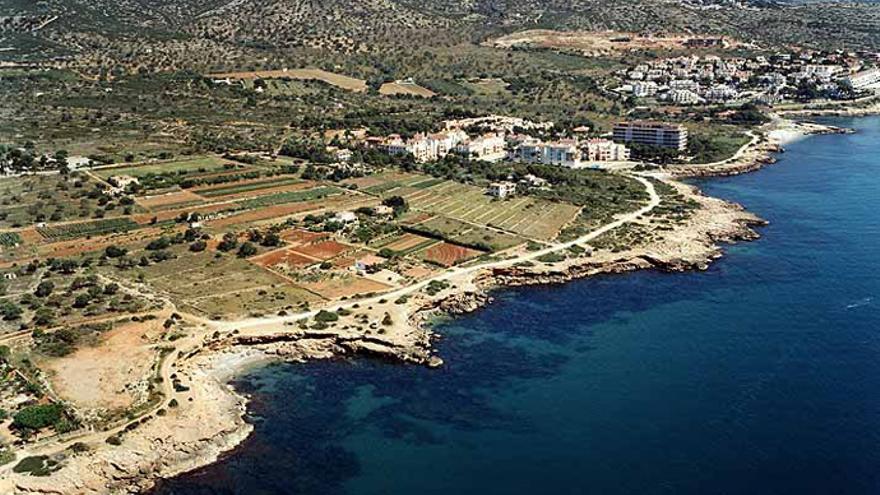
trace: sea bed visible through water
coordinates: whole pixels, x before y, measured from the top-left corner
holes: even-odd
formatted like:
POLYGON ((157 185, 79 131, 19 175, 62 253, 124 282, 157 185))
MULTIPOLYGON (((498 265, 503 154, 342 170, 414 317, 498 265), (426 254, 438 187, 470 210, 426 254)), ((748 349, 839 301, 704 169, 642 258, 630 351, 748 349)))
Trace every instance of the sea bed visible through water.
POLYGON ((770 221, 759 241, 727 247, 727 255, 704 272, 665 274, 651 271, 595 277, 561 285, 496 290, 494 303, 476 313, 438 323, 438 352, 447 364, 436 370, 366 359, 264 365, 235 380, 236 389, 251 396, 248 419, 256 424, 252 436, 218 463, 161 483, 155 494, 305 494, 732 493, 877 493, 880 484, 880 252, 880 118, 828 120, 832 124, 857 128, 857 134, 816 136, 789 144, 778 164, 751 174, 697 182, 707 194, 732 200, 770 221))

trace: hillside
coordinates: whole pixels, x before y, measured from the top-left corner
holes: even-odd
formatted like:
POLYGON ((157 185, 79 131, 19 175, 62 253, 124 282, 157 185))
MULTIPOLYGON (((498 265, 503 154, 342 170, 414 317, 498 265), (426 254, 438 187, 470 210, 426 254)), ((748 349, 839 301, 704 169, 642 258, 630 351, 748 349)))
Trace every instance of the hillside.
POLYGON ((226 68, 261 62, 294 64, 303 57, 343 55, 380 58, 420 55, 427 48, 447 47, 486 39, 489 35, 534 28, 698 33, 736 35, 765 45, 800 44, 821 47, 880 48, 880 7, 875 3, 815 3, 792 5, 694 0, 440 0, 428 3, 414 0, 271 0, 258 2, 238 0, 127 0, 121 1, 51 0, 35 3, 18 0, 0 5, 0 53, 4 59, 22 61, 64 57, 80 66, 112 68, 121 64, 137 70, 226 68))

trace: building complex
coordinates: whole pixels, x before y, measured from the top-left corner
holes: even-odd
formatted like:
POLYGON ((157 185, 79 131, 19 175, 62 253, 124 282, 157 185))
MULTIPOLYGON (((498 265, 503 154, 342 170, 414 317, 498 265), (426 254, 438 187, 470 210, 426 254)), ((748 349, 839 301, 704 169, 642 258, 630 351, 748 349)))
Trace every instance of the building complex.
POLYGON ((636 121, 632 122, 622 122, 615 125, 613 129, 613 141, 675 149, 683 151, 687 148, 688 131, 683 125, 654 122, 636 121))

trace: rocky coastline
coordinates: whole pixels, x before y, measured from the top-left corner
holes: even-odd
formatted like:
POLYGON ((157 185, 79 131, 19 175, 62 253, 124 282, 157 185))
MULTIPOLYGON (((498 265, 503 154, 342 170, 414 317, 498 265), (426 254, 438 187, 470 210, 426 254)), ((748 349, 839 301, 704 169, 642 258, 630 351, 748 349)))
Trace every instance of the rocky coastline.
MULTIPOLYGON (((253 428, 245 419, 247 399, 235 392, 229 384, 230 378, 247 366, 270 360, 297 362, 362 355, 404 363, 436 367, 443 365, 442 357, 435 354, 431 345, 439 336, 431 330, 436 317, 472 312, 492 302, 493 288, 561 283, 595 275, 653 269, 668 272, 705 269, 722 255, 721 244, 755 240, 760 236, 753 228, 767 223, 738 205, 704 195, 696 188, 671 178, 744 173, 772 163, 774 153, 781 152, 779 139, 771 137, 760 141, 752 153, 715 168, 687 170, 687 174, 671 173, 656 176, 700 206, 688 220, 669 231, 658 229, 658 237, 622 251, 599 250, 560 262, 479 270, 450 280, 449 287, 430 295, 420 291, 405 302, 387 301, 359 309, 377 322, 383 315, 394 322, 386 327, 373 323, 366 332, 355 314, 343 317, 330 328, 318 330, 276 323, 266 327, 240 328, 194 340, 191 348, 174 365, 174 373, 186 390, 179 407, 151 415, 136 428, 125 433, 123 447, 101 446, 86 454, 64 454, 64 467, 44 478, 16 474, 0 479, 0 492, 19 494, 119 494, 144 493, 158 481, 212 463, 241 443, 253 428)), ((817 132, 843 132, 824 127, 817 132)))

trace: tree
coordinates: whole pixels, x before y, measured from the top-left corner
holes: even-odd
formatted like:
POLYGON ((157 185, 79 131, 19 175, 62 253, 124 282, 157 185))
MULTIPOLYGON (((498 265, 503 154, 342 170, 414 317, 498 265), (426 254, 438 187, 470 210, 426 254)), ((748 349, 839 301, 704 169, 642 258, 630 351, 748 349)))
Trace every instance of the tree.
POLYGON ((201 252, 205 250, 207 246, 207 243, 203 240, 198 240, 194 242, 189 246, 190 251, 195 252, 201 252))
POLYGON ((44 307, 36 309, 33 320, 33 323, 39 326, 48 326, 53 322, 55 317, 54 313, 51 309, 44 307))
POLYGON ((252 256, 257 253, 257 248, 250 242, 244 242, 239 248, 238 253, 237 253, 239 257, 244 258, 252 256))
POLYGON ((23 312, 23 310, 17 305, 9 301, 3 301, 0 305, 0 313, 5 321, 9 321, 16 320, 20 318, 23 312))
POLYGON ((51 426, 57 423, 63 418, 64 408, 61 404, 45 404, 39 405, 26 406, 14 415, 12 426, 17 429, 24 429, 37 430, 51 426))
POLYGON ((394 216, 399 216, 408 211, 409 206, 405 198, 398 196, 390 196, 382 201, 383 205, 391 207, 394 211, 394 216))
POLYGON ((282 245, 282 240, 278 234, 274 232, 269 232, 262 238, 261 245, 268 247, 274 247, 282 245))
POLYGON ((50 295, 54 289, 54 283, 51 281, 41 281, 37 286, 34 292, 34 295, 41 298, 46 297, 50 295))
POLYGON ((145 247, 146 250, 156 251, 169 248, 171 244, 171 240, 166 236, 162 236, 158 238, 151 240, 145 247))
POLYGON ((322 323, 325 323, 338 321, 339 317, 337 313, 332 312, 324 310, 320 310, 315 316, 315 320, 322 323))
POLYGON ((225 234, 220 242, 217 247, 218 250, 226 252, 231 251, 237 247, 238 243, 237 237, 234 233, 230 232, 225 234))
POLYGON ((127 253, 127 249, 113 245, 110 245, 105 250, 105 256, 109 258, 118 258, 123 256, 127 253))
POLYGON ((84 308, 88 306, 91 301, 91 297, 86 294, 78 294, 75 299, 73 305, 74 308, 84 308))

